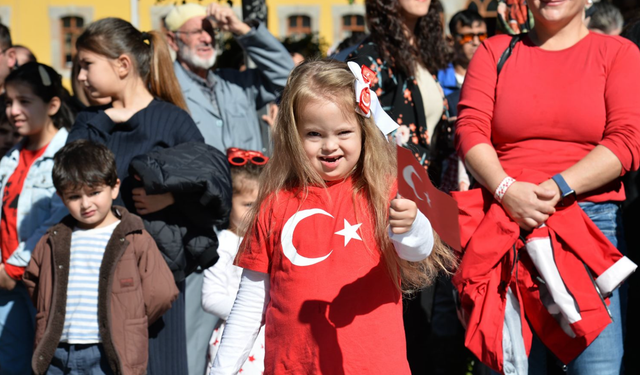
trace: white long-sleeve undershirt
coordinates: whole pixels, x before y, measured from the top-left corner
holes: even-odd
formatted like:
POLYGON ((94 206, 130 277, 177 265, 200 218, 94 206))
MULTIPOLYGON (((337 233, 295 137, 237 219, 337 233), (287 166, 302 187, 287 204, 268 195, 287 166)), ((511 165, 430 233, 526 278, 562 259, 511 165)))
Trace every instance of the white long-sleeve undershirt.
POLYGON ((240 283, 242 272, 242 268, 232 265, 242 238, 228 230, 224 230, 217 233, 219 242, 218 251, 219 259, 214 265, 204 271, 204 278, 202 290, 202 306, 204 310, 225 320, 227 319, 232 309, 240 283))
POLYGON ((411 228, 408 232, 401 234, 393 234, 390 228, 388 229, 389 235, 399 257, 402 259, 413 262, 421 261, 427 258, 431 253, 434 243, 434 239, 432 227, 430 222, 426 216, 418 209, 417 214, 411 228))

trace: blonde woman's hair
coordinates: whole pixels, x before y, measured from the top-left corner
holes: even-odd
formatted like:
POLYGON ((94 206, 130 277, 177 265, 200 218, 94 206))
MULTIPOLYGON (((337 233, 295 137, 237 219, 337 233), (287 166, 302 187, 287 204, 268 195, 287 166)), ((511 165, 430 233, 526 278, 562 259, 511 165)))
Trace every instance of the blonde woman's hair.
MULTIPOLYGON (((381 252, 391 277, 400 291, 411 292, 430 284, 439 272, 449 272, 456 264, 455 257, 434 232, 436 240, 432 253, 426 260, 419 262, 410 262, 399 259, 387 232, 390 199, 397 172, 396 154, 393 144, 387 141, 375 124, 373 120, 356 114, 355 109, 354 77, 345 63, 332 60, 306 61, 293 70, 284 89, 277 119, 273 132, 274 151, 261 177, 258 197, 250 213, 248 229, 255 226, 260 209, 270 205, 279 191, 288 190, 304 201, 310 186, 326 186, 324 181, 305 155, 297 123, 307 103, 320 100, 331 101, 340 107, 345 118, 355 118, 362 130, 362 152, 352 176, 354 187, 354 204, 357 195, 365 196, 369 211, 364 213, 364 217, 370 217, 377 245, 381 252)), ((250 234, 241 247, 239 256, 250 244, 250 234)))

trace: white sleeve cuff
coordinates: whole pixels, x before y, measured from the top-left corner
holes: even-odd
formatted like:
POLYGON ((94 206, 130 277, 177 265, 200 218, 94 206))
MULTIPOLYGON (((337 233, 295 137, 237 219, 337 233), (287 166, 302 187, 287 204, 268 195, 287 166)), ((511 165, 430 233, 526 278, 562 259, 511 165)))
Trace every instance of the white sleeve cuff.
POLYGON ((209 375, 236 375, 247 359, 262 325, 264 312, 269 301, 269 275, 265 273, 244 270, 236 299, 226 324, 218 352, 209 375))
POLYGON ((432 250, 434 243, 433 231, 429 220, 419 209, 416 218, 413 223, 411 228, 408 232, 401 234, 394 234, 389 227, 388 231, 391 239, 395 247, 397 253, 400 258, 405 260, 414 262, 421 261, 428 257, 432 250))
POLYGON ((635 263, 625 256, 624 256, 615 263, 599 276, 595 281, 601 293, 605 297, 607 297, 617 288, 636 270, 637 266, 635 263))

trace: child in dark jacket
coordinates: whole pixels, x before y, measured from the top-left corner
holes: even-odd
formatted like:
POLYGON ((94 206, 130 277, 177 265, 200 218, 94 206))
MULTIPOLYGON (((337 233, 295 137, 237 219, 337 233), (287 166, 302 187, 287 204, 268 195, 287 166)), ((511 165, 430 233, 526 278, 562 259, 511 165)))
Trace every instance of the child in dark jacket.
POLYGON ((120 184, 113 155, 106 146, 79 139, 63 147, 54 157, 53 181, 57 191, 71 214, 49 230, 37 245, 23 278, 37 310, 35 348, 32 364, 34 374, 63 374, 80 370, 94 374, 146 374, 148 359, 148 326, 168 310, 178 294, 172 274, 152 238, 145 230, 141 219, 121 207, 112 206, 112 202, 118 195, 120 184))

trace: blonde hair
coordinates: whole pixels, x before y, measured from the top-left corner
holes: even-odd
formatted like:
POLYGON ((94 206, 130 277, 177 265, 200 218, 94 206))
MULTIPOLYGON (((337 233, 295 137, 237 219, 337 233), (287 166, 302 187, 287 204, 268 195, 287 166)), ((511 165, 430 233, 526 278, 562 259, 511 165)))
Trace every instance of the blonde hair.
MULTIPOLYGON (((399 290, 410 292, 430 284, 439 272, 447 272, 456 266, 455 257, 434 232, 436 240, 431 256, 420 262, 410 262, 399 259, 387 232, 389 209, 389 203, 397 172, 395 148, 382 134, 372 119, 357 115, 355 109, 354 77, 345 63, 332 60, 306 61, 293 70, 284 89, 279 112, 273 132, 274 151, 262 175, 258 197, 249 214, 249 228, 255 227, 260 209, 271 202, 282 189, 291 191, 303 200, 310 186, 326 186, 324 181, 305 156, 297 122, 301 112, 308 103, 315 100, 328 100, 340 106, 344 116, 352 116, 357 119, 362 131, 362 149, 360 158, 352 175, 354 186, 354 202, 357 195, 362 193, 368 203, 368 214, 374 227, 375 239, 393 281, 399 290)), ((251 236, 247 236, 240 250, 240 254, 248 247, 251 236)))

